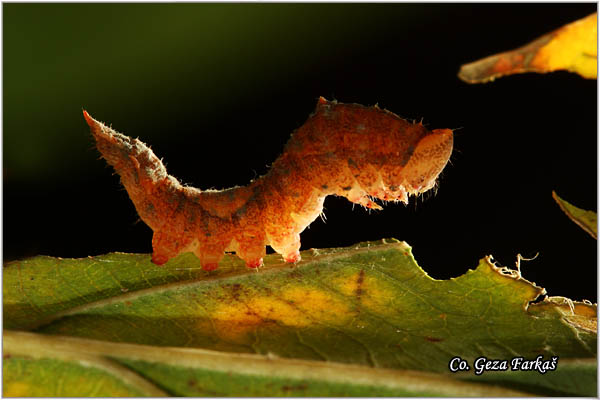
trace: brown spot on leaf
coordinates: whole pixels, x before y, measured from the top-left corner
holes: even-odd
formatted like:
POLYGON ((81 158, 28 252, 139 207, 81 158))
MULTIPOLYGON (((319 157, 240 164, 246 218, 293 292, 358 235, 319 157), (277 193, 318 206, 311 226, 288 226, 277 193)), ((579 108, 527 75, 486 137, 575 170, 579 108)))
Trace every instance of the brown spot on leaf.
POLYGON ((428 336, 425 336, 425 340, 426 340, 430 342, 440 342, 444 340, 445 339, 432 337, 428 336))
POLYGON ((215 391, 209 390, 198 384, 198 382, 194 379, 190 379, 187 381, 187 385, 197 391, 209 396, 218 397, 222 397, 222 393, 217 392, 215 391))
POLYGON ((309 386, 305 383, 301 383, 303 384, 293 385, 286 385, 282 386, 282 390, 286 392, 291 391, 297 391, 306 390, 308 387, 309 386))
POLYGON ((242 285, 238 283, 232 285, 232 298, 237 301, 239 301, 240 294, 242 287, 242 285))
POLYGON ((532 352, 535 352, 537 354, 542 354, 546 353, 543 348, 540 348, 532 350, 532 352))
POLYGON ((302 278, 302 274, 295 268, 287 275, 291 278, 297 279, 301 279, 302 278))
POLYGON ((365 273, 364 269, 361 269, 357 279, 357 286, 355 292, 356 297, 359 299, 363 293, 363 286, 365 273))

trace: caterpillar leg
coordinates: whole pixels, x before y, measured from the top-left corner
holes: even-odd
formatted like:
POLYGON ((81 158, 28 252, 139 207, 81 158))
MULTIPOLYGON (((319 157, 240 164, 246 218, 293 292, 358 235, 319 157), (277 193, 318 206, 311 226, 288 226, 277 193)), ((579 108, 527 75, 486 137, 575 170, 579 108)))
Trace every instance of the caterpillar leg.
POLYGON ((152 241, 153 251, 152 258, 152 262, 157 265, 162 265, 179 254, 183 248, 182 242, 172 238, 162 232, 158 231, 154 233, 152 241))
POLYGON ((403 185, 405 180, 402 174, 403 168, 397 165, 389 165, 383 167, 380 172, 383 183, 386 187, 385 200, 399 201, 408 204, 408 194, 403 185))
POLYGON ((382 208, 379 204, 375 203, 368 195, 368 193, 359 187, 353 187, 345 196, 348 200, 356 204, 358 204, 368 209, 382 210, 382 208))
POLYGON ((257 243, 253 243, 246 246, 240 246, 239 250, 235 253, 246 262, 246 266, 250 268, 257 268, 263 265, 263 258, 266 254, 266 251, 264 242, 257 243))
POLYGON ((378 210, 382 210, 383 208, 369 197, 366 195, 355 201, 351 200, 353 203, 361 205, 368 209, 378 210))
POLYGON ((300 239, 300 235, 296 234, 293 242, 288 245, 285 249, 283 253, 283 257, 286 263, 295 263, 301 261, 300 250, 301 244, 300 239))
POLYGON ((273 242, 270 245, 277 253, 282 254, 285 262, 290 263, 295 263, 301 261, 300 250, 300 235, 297 233, 289 236, 285 236, 280 239, 273 242))
POLYGON ((391 185, 389 191, 388 190, 390 200, 403 202, 404 204, 408 204, 408 195, 406 191, 404 190, 402 186, 395 186, 391 185))
POLYGON ((224 256, 224 252, 227 246, 227 245, 222 243, 216 242, 218 243, 202 243, 194 250, 194 254, 199 258, 203 270, 207 271, 211 271, 217 269, 220 261, 224 256))
POLYGON ((225 251, 235 251, 238 257, 245 261, 247 267, 252 268, 257 268, 263 265, 263 258, 266 254, 266 240, 264 232, 253 230, 247 230, 242 233, 238 233, 225 251))

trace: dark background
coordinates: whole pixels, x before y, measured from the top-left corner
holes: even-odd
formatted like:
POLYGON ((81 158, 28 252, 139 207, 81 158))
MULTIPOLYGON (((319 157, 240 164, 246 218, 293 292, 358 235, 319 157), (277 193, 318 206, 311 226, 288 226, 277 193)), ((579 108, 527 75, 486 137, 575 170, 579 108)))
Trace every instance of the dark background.
POLYGON ((597 243, 563 214, 550 196, 552 190, 581 208, 597 210, 597 82, 566 72, 512 76, 484 85, 467 85, 456 77, 460 65, 500 51, 512 49, 597 10, 593 4, 335 4, 138 4, 3 4, 4 31, 3 154, 3 256, 5 261, 41 254, 64 257, 82 257, 115 251, 151 253, 151 229, 138 220, 135 210, 111 169, 99 157, 80 111, 84 108, 119 131, 144 140, 166 163, 169 173, 188 184, 205 189, 241 185, 265 173, 282 150, 291 132, 304 123, 320 96, 340 101, 382 106, 408 119, 423 119, 429 128, 456 128, 454 155, 442 175, 438 192, 408 206, 389 204, 384 211, 371 213, 340 198, 329 197, 325 203, 327 224, 318 219, 302 235, 302 248, 342 246, 391 236, 409 242, 420 265, 435 279, 459 276, 489 253, 502 265, 514 266, 517 252, 528 258, 539 252, 537 260, 522 263, 523 276, 546 288, 549 294, 596 301, 597 243))

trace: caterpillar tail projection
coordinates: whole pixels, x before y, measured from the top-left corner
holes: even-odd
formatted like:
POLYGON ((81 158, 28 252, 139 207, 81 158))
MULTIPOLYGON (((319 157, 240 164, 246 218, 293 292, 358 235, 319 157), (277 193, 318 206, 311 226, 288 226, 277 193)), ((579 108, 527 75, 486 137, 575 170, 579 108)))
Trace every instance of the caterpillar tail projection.
POLYGON ((205 270, 216 269, 225 252, 235 252, 250 267, 256 268, 262 264, 266 244, 270 246, 288 262, 300 261, 300 233, 322 213, 324 198, 329 195, 343 196, 352 202, 371 209, 382 209, 372 198, 408 203, 409 196, 425 192, 435 186, 436 179, 447 163, 453 149, 453 132, 449 129, 428 130, 420 123, 409 123, 391 112, 374 107, 328 101, 321 96, 314 112, 303 125, 292 134, 282 155, 275 161, 267 174, 242 187, 205 191, 185 186, 168 174, 163 164, 145 144, 117 132, 83 112, 101 154, 118 173, 140 217, 153 231, 153 263, 161 265, 182 252, 194 252, 205 270))

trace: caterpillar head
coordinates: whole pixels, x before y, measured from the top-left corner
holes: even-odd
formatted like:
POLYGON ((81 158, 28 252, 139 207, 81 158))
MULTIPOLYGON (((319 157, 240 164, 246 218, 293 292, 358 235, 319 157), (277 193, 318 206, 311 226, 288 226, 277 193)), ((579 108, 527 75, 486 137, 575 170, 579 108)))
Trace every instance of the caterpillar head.
POLYGON ((408 162, 404 167, 402 173, 404 180, 404 186, 409 193, 414 194, 422 193, 434 187, 438 176, 449 160, 453 147, 453 132, 449 129, 435 129, 428 135, 422 138, 418 143, 408 162))

